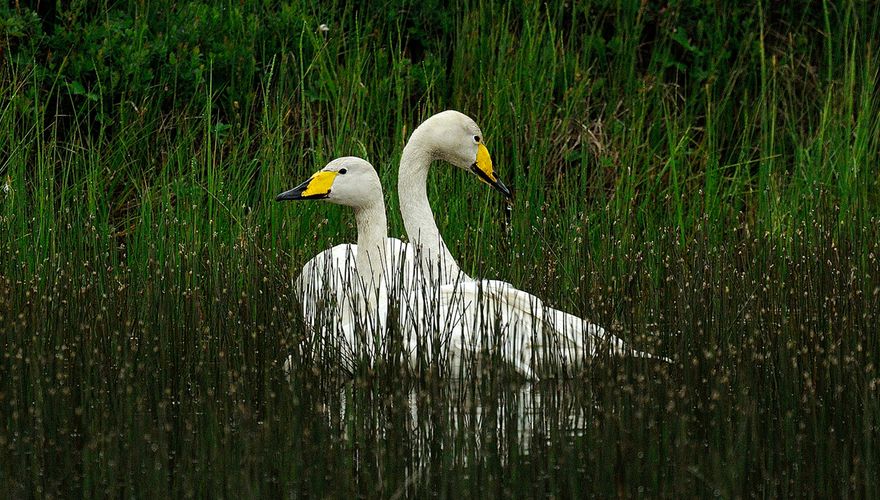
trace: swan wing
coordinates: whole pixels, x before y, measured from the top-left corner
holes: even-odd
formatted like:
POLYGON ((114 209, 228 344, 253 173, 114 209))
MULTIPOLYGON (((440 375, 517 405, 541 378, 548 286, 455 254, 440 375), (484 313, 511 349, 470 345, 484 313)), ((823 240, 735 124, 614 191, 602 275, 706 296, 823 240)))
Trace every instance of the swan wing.
POLYGON ((502 281, 494 280, 478 280, 440 286, 437 293, 441 321, 445 319, 449 332, 450 348, 465 351, 473 351, 492 344, 499 349, 504 359, 526 377, 537 379, 536 375, 561 375, 583 363, 585 359, 602 353, 654 358, 654 356, 629 349, 625 342, 601 327, 576 316, 548 306, 539 298, 502 281))
POLYGON ((295 294, 300 303, 304 323, 313 336, 318 336, 321 343, 326 344, 330 338, 348 352, 346 357, 351 357, 366 340, 370 352, 375 350, 372 340, 358 337, 365 337, 364 332, 384 332, 388 310, 388 291, 406 290, 412 287, 416 263, 412 246, 396 238, 385 238, 384 279, 378 290, 377 311, 366 310, 358 292, 361 284, 357 267, 357 244, 340 244, 319 253, 304 264, 294 283, 295 294))

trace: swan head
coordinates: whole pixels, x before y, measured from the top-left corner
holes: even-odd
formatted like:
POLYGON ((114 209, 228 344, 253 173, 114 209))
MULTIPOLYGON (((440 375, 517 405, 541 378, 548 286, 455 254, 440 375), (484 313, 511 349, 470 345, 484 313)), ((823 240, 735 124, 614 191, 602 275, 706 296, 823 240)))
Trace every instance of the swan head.
POLYGON ((475 121, 466 115, 454 110, 446 110, 428 118, 414 130, 413 136, 423 147, 427 148, 433 159, 447 161, 455 166, 473 173, 481 180, 509 198, 512 196, 510 191, 498 177, 495 173, 490 154, 483 142, 483 133, 475 121))
POLYGON ((383 203, 381 184, 377 173, 372 165, 365 160, 358 157, 342 157, 333 160, 307 180, 295 187, 276 196, 276 201, 321 199, 333 203, 351 207, 356 209, 368 207, 376 203, 383 203))

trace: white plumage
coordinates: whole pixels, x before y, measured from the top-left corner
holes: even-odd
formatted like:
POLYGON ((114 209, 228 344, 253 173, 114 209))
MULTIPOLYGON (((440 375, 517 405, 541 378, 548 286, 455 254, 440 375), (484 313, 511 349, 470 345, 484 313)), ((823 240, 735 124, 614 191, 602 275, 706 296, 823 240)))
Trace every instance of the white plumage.
MULTIPOLYGON (((410 245, 387 237, 387 226, 381 187, 375 171, 369 163, 358 158, 348 157, 336 160, 300 186, 280 195, 277 199, 298 199, 321 198, 354 208, 358 229, 358 245, 339 245, 318 255, 307 263, 297 280, 297 290, 302 298, 304 317, 320 339, 341 339, 346 359, 377 356, 388 331, 389 296, 397 313, 395 321, 412 364, 424 361, 443 364, 450 376, 467 375, 460 369, 471 365, 472 358, 480 353, 493 352, 527 378, 569 375, 584 359, 602 352, 626 355, 626 346, 621 340, 575 316, 547 307, 536 297, 500 281, 471 279, 459 271, 454 261, 444 245, 431 215, 429 221, 410 220, 408 226, 428 229, 420 233, 439 246, 437 252, 425 252, 425 237, 410 245)), ((413 169, 402 160, 401 175, 413 169)), ((430 214, 426 196, 423 202, 430 214)))

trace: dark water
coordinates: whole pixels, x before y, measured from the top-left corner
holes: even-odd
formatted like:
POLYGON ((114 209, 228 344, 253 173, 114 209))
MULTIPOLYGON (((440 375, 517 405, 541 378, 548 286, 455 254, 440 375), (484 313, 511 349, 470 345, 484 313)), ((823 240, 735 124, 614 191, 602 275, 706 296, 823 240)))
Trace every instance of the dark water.
POLYGON ((595 373, 618 374, 621 392, 591 384, 589 379, 532 383, 510 380, 448 381, 416 381, 393 384, 398 389, 390 390, 379 379, 346 381, 335 394, 325 393, 315 404, 316 433, 338 444, 346 472, 341 477, 354 473, 354 490, 374 491, 383 496, 405 494, 420 496, 474 494, 493 496, 515 494, 542 495, 600 494, 605 496, 627 491, 658 491, 664 486, 655 482, 666 466, 652 463, 661 455, 660 415, 669 404, 661 379, 667 379, 666 367, 643 361, 641 367, 595 367, 595 373), (638 429, 626 429, 622 424, 624 420, 641 423, 638 429), (637 370, 643 375, 630 379, 622 370, 637 370), (624 402, 610 400, 623 396, 624 402))

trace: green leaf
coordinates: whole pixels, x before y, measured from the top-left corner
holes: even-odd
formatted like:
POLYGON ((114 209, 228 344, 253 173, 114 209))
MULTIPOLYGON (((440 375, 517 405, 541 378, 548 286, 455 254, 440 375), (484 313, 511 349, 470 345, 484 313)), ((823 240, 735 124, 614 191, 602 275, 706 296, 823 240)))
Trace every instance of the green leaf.
POLYGON ((74 81, 67 84, 68 90, 74 95, 85 95, 86 91, 83 85, 78 81, 74 81))

